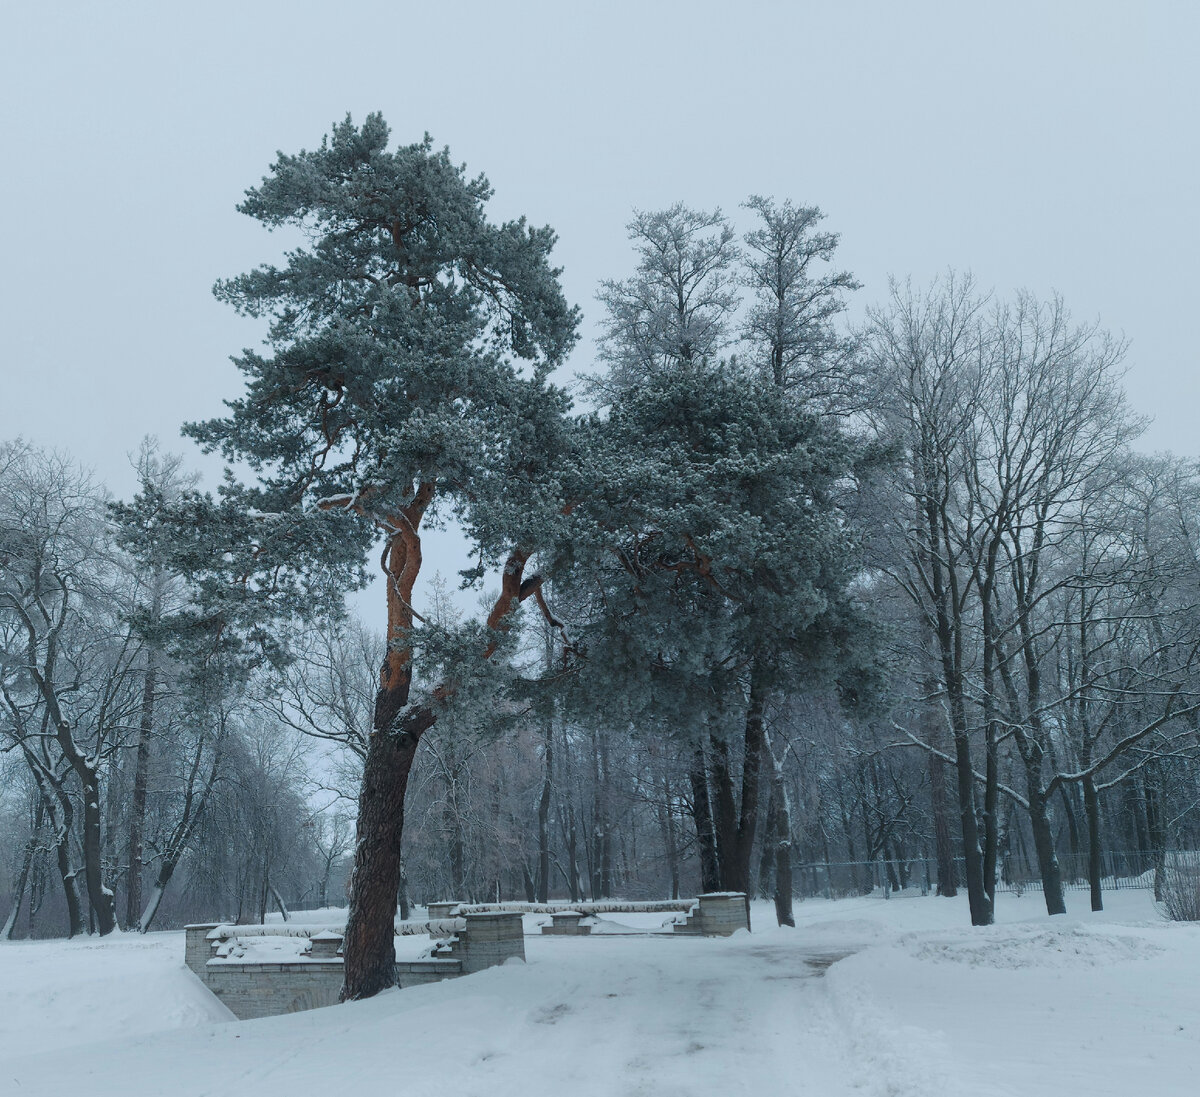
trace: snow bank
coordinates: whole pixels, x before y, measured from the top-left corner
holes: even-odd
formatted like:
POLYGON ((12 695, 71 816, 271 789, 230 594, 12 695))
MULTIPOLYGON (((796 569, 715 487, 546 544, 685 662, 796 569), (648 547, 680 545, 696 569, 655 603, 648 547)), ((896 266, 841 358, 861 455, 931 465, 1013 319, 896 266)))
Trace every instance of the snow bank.
POLYGON ((1116 935, 1077 924, 1063 927, 1024 925, 1009 927, 990 927, 972 931, 969 936, 948 939, 912 937, 903 938, 900 943, 914 958, 941 963, 954 963, 1003 969, 1036 968, 1040 970, 1103 966, 1125 961, 1145 959, 1163 951, 1163 946, 1143 936, 1116 935))
POLYGON ((1110 910, 1048 919, 1039 895, 1001 900, 996 927, 966 928, 965 901, 932 899, 912 903, 847 901, 848 920, 813 916, 810 931, 815 939, 842 940, 851 924, 870 944, 829 969, 824 985, 839 1024, 869 1073, 886 1081, 877 1092, 898 1095, 952 1094, 974 1097, 1121 1097, 1147 1091, 1159 1097, 1188 1097, 1196 1092, 1195 1071, 1200 1049, 1200 927, 1164 923, 1147 894, 1129 892, 1105 898, 1110 910))
MULTIPOLYGON (((78 938, 74 940, 5 942, 0 947, 0 1064, 6 1064, 14 1057, 46 1052, 56 1056, 70 1053, 77 1045, 124 1039, 143 1034, 202 1027, 232 1019, 232 1015, 200 983, 183 964, 184 935, 181 931, 146 935, 118 934, 105 938, 78 938)), ((0 1094, 12 1092, 0 1065, 0 1094)))

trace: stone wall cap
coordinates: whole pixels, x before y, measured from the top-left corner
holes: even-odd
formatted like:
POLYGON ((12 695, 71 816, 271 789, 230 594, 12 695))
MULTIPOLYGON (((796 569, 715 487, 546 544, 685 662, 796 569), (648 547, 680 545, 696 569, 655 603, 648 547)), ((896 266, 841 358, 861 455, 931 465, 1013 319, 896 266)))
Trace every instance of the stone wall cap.
POLYGON ((747 893, 741 892, 731 892, 718 892, 704 893, 698 896, 697 899, 726 898, 734 898, 745 899, 747 893))
POLYGON ((311 941, 340 941, 344 940, 344 934, 335 931, 327 929, 312 935, 311 941))

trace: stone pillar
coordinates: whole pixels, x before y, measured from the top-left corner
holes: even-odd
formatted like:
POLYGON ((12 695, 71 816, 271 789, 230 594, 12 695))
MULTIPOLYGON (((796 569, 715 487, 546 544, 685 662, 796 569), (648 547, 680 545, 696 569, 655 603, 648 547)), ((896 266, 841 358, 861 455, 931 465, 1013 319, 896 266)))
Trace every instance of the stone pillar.
POLYGON ((580 925, 584 915, 578 911, 555 911, 552 915, 552 924, 541 926, 541 933, 548 935, 590 935, 591 926, 580 925))
POLYGON ((432 902, 427 905, 428 920, 433 921, 449 919, 454 916, 453 912, 460 905, 458 901, 443 901, 439 902, 432 902))
POLYGON ((749 928, 745 893, 725 892, 698 895, 698 919, 700 933, 706 936, 731 936, 736 930, 749 928))
POLYGON ((201 978, 205 978, 207 961, 212 958, 212 943, 207 935, 224 923, 191 924, 185 927, 185 964, 201 978))
POLYGON ((343 941, 343 934, 326 930, 313 935, 311 939, 311 945, 309 955, 310 959, 335 960, 339 958, 338 953, 343 941))
POLYGON ((523 925, 521 913, 504 911, 465 915, 466 929, 459 932, 459 939, 452 951, 453 958, 462 960, 462 972, 467 974, 500 964, 513 957, 525 960, 523 925))

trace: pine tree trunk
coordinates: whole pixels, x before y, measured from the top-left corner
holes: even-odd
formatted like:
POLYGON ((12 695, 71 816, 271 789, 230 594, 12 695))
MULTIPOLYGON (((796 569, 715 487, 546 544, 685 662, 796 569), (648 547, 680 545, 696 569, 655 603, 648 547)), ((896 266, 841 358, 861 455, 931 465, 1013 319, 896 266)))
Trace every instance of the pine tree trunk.
POLYGON ((596 859, 598 890, 597 898, 611 897, 613 889, 613 829, 611 815, 611 769, 607 733, 601 732, 598 737, 597 748, 598 782, 596 792, 596 828, 597 844, 596 859))
POLYGON ((747 710, 745 719, 741 798, 739 810, 733 862, 727 875, 727 890, 744 892, 749 900, 752 857, 759 811, 762 762, 766 737, 764 719, 766 700, 765 675, 757 659, 752 666, 747 710))
POLYGON ((766 810, 764 831, 759 860, 757 894, 761 898, 767 898, 772 894, 771 889, 775 858, 775 848, 776 804, 774 782, 772 781, 766 810))
POLYGON ((542 788, 538 806, 538 864, 536 886, 536 902, 543 904, 548 902, 550 869, 550 843, 549 822, 553 783, 554 750, 553 739, 553 716, 546 720, 544 731, 543 778, 542 788))
POLYGON ((397 516, 386 552, 387 590, 387 650, 380 672, 380 685, 375 698, 373 721, 361 782, 348 918, 344 938, 344 982, 339 996, 342 1001, 369 997, 395 984, 394 924, 401 873, 401 846, 406 788, 420 738, 435 722, 434 711, 426 704, 406 711, 413 677, 409 634, 414 622, 411 599, 422 558, 418 527, 434 493, 433 483, 421 484, 413 502, 397 516))
POLYGON ((775 875, 774 902, 778 925, 795 927, 793 908, 793 881, 791 847, 791 820, 790 801, 784 780, 783 760, 776 757, 771 747, 769 738, 764 727, 764 749, 771 764, 771 789, 769 814, 772 821, 770 826, 774 859, 775 875))
POLYGON ((689 775, 692 791, 692 811, 696 832, 701 874, 701 890, 706 893, 720 890, 720 875, 713 816, 708 784, 707 766, 703 745, 698 743, 694 750, 689 775))
POLYGON ((142 886, 143 832, 147 803, 150 748, 153 725, 157 670, 154 651, 150 649, 144 679, 130 811, 128 846, 128 873, 126 887, 126 927, 137 926, 142 907, 142 886))
POLYGON ((601 899, 602 889, 602 844, 604 839, 603 796, 602 786, 603 782, 598 739, 598 733, 593 731, 591 742, 592 787, 591 825, 587 849, 588 875, 591 900, 595 901, 601 899))
POLYGON ((777 808, 780 813, 777 824, 777 833, 775 841, 775 886, 773 898, 778 925, 794 927, 795 923, 793 908, 793 877, 791 857, 790 826, 790 813, 786 797, 777 808))
POLYGON ((710 779, 713 793, 714 827, 716 842, 719 890, 737 890, 730 881, 736 856, 738 817, 727 741, 716 735, 710 735, 709 746, 710 779))
POLYGON ((572 903, 578 902, 581 897, 581 890, 579 885, 578 846, 578 835, 574 809, 572 807, 569 814, 567 841, 567 849, 569 872, 569 898, 572 903))
POLYGON ((667 865, 671 899, 678 899, 680 887, 679 870, 679 860, 675 829, 674 809, 669 776, 663 775, 663 804, 660 810, 660 823, 663 834, 664 847, 667 865))
POLYGON ((462 901, 465 897, 466 881, 465 865, 466 859, 466 849, 463 828, 456 801, 457 795, 454 787, 457 782, 457 775, 452 775, 450 788, 448 788, 444 812, 444 824, 450 838, 449 847, 450 884, 451 898, 462 901))
MULTIPOLYGON (((394 921, 399 887, 405 792, 420 735, 434 723, 432 711, 421 707, 388 733, 372 733, 365 761, 360 796, 349 913, 343 946, 345 980, 340 997, 342 1001, 369 997, 395 984, 394 921)), ((386 697, 377 702, 377 722, 382 717, 389 726, 395 713, 386 712, 386 697)))

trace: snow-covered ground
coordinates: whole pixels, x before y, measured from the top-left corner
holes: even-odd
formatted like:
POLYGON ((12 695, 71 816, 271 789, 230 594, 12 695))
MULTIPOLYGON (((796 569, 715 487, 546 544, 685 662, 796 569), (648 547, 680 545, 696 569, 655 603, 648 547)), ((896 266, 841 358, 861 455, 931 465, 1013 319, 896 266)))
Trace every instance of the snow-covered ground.
MULTIPOLYGON (((344 1092, 503 1097, 741 1094, 889 1097, 1062 1097, 1141 1093, 1170 1097, 1200 1093, 1200 926, 1164 923, 1144 891, 1107 895, 1110 911, 1046 919, 1039 895, 1001 896, 998 927, 967 929, 965 901, 930 898, 863 899, 799 904, 796 931, 774 929, 768 905, 755 906, 755 932, 720 941, 606 934, 585 938, 527 937, 527 960, 454 981, 385 994, 367 1002, 251 1022, 234 1023, 184 966, 181 933, 93 941, 18 943, 0 945, 0 1095, 21 1095, 296 1097, 344 1092)), ((661 923, 662 916, 627 915, 611 919, 642 930, 661 923)))

